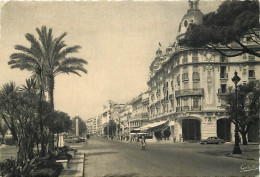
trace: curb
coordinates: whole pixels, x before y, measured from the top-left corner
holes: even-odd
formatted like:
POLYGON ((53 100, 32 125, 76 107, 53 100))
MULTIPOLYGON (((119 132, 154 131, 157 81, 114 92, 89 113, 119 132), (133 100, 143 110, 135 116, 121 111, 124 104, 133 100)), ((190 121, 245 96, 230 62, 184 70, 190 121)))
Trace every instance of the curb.
POLYGON ((237 155, 230 153, 228 154, 227 154, 224 156, 230 157, 237 158, 241 159, 250 160, 258 161, 258 159, 251 158, 249 157, 245 157, 241 154, 242 155, 237 155))

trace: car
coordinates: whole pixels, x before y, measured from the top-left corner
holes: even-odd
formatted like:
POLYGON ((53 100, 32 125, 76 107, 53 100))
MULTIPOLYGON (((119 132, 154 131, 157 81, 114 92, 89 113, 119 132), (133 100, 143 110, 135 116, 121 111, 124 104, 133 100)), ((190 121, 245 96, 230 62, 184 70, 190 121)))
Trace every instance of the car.
POLYGON ((217 137, 209 137, 206 139, 202 139, 200 143, 203 144, 222 144, 226 142, 224 140, 217 137))
POLYGON ((85 142, 85 138, 79 137, 78 141, 81 142, 85 142))
POLYGON ((74 137, 70 136, 66 138, 65 141, 65 142, 70 143, 79 143, 80 141, 79 137, 74 137))

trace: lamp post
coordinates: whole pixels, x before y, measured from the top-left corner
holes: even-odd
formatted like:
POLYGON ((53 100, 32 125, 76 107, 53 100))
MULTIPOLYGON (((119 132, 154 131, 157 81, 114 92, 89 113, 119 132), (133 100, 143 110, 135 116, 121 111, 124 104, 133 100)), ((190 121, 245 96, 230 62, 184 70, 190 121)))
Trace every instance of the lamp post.
POLYGON ((239 141, 238 128, 238 120, 237 113, 238 115, 237 110, 237 102, 238 98, 237 91, 237 85, 240 80, 240 77, 238 76, 236 71, 235 70, 234 77, 232 79, 233 83, 234 81, 235 87, 236 100, 235 103, 235 117, 236 115, 235 120, 236 120, 235 127, 235 145, 233 150, 233 154, 242 154, 242 152, 239 145, 239 141))

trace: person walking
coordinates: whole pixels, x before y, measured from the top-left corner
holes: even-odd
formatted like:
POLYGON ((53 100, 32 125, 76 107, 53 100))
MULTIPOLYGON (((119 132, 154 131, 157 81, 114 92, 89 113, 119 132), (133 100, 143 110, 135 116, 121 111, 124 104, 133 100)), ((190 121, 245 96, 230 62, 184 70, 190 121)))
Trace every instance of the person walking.
POLYGON ((141 148, 142 150, 146 150, 146 145, 145 136, 143 135, 141 139, 141 148))

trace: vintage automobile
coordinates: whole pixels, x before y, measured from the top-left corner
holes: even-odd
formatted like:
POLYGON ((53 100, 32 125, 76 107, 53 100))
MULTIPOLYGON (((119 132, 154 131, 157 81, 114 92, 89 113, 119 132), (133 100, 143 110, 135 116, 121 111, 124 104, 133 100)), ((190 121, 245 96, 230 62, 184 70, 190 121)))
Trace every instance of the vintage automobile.
POLYGON ((224 140, 217 137, 209 137, 206 139, 202 139, 200 143, 203 144, 222 144, 226 142, 224 140))

